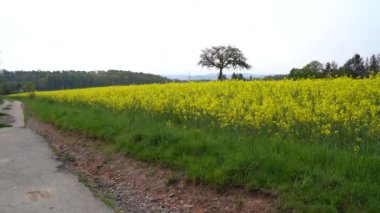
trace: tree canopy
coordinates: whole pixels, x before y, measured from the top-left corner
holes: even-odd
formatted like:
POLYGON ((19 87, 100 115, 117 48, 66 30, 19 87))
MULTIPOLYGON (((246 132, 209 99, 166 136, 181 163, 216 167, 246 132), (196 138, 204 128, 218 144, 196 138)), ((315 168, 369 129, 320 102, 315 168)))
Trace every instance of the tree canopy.
POLYGON ((377 74, 380 70, 380 54, 376 55, 373 55, 365 60, 358 54, 355 54, 352 58, 348 59, 344 65, 340 67, 338 65, 335 61, 328 62, 324 65, 317 61, 313 61, 303 67, 302 69, 294 68, 290 71, 289 78, 295 79, 304 78, 317 78, 336 77, 345 76, 355 78, 363 78, 368 77, 372 74, 377 74))
POLYGON ((239 49, 235 47, 229 46, 212 46, 214 47, 203 49, 199 60, 198 65, 209 68, 214 68, 219 69, 218 79, 221 80, 223 79, 223 69, 227 68, 228 69, 232 68, 234 69, 239 68, 248 69, 252 67, 246 62, 247 60, 239 49))

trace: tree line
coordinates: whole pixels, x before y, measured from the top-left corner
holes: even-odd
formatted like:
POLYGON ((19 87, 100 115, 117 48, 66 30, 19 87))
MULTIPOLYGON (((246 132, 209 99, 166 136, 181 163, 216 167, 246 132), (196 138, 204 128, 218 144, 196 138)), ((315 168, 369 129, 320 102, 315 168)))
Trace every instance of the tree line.
MULTIPOLYGON (((287 78, 293 79, 314 78, 329 78, 346 76, 354 78, 365 78, 370 76, 371 74, 376 75, 380 70, 380 54, 376 55, 374 54, 370 57, 364 60, 359 54, 355 54, 352 58, 348 59, 344 65, 340 67, 338 65, 335 61, 327 62, 325 65, 318 61, 313 61, 309 63, 302 68, 293 68, 288 75, 278 75, 265 77, 264 80, 277 80, 287 78)), ((240 49, 229 45, 230 46, 213 46, 202 50, 198 64, 203 67, 212 68, 219 70, 218 80, 223 80, 227 79, 223 72, 224 69, 250 69, 251 65, 247 63, 247 59, 243 54, 240 49)), ((233 73, 230 79, 245 80, 254 80, 252 79, 244 79, 243 75, 233 73)))
POLYGON ((9 94, 19 92, 25 92, 37 90, 41 91, 48 90, 68 89, 103 86, 118 85, 140 84, 155 83, 163 83, 171 81, 167 78, 165 78, 158 75, 116 70, 102 71, 92 71, 90 72, 80 71, 14 71, 0 70, 0 94, 9 94))
POLYGON ((318 61, 313 61, 309 63, 302 68, 294 68, 289 72, 288 78, 294 79, 311 78, 327 78, 340 77, 345 76, 355 78, 364 78, 368 77, 372 74, 377 74, 380 70, 380 54, 375 55, 375 54, 364 60, 359 54, 355 54, 352 58, 348 59, 344 65, 339 67, 335 61, 325 63, 325 65, 318 61))

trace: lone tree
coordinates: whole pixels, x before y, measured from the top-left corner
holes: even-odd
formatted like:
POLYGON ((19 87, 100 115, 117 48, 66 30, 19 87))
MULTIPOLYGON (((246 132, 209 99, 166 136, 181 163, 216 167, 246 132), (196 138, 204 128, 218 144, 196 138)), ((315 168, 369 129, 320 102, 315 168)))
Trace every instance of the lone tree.
POLYGON ((246 62, 247 60, 239 49, 235 47, 229 46, 216 46, 202 50, 202 54, 200 56, 201 60, 197 64, 204 67, 210 68, 210 67, 219 69, 218 80, 223 80, 223 73, 222 73, 224 68, 230 69, 231 68, 235 69, 238 68, 242 68, 249 69, 251 66, 246 62))

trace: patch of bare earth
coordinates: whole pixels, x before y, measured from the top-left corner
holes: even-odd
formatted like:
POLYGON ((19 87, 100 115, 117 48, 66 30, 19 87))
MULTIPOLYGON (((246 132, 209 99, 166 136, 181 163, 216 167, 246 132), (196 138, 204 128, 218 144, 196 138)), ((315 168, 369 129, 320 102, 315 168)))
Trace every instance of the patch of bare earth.
POLYGON ((58 129, 52 125, 41 122, 34 118, 29 118, 26 126, 35 131, 46 138, 57 155, 59 159, 63 162, 63 167, 79 175, 79 180, 83 181, 93 191, 95 195, 100 196, 106 204, 112 205, 117 212, 221 212, 275 212, 274 208, 275 196, 268 192, 248 192, 242 189, 232 189, 222 193, 219 193, 206 186, 196 185, 187 181, 183 174, 164 168, 135 160, 122 154, 119 154, 110 156, 105 150, 109 149, 105 142, 93 139, 77 133, 63 131, 58 129))

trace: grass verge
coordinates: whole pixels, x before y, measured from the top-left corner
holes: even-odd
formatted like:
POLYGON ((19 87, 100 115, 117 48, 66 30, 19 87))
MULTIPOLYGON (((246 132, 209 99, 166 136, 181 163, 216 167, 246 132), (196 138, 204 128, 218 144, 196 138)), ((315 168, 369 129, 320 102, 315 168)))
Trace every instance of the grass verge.
POLYGON ((176 125, 159 119, 154 119, 145 113, 137 112, 116 112, 100 107, 77 106, 36 99, 24 99, 29 111, 44 121, 50 122, 64 129, 81 132, 106 141, 117 150, 139 159, 159 164, 184 171, 188 179, 196 183, 203 182, 218 190, 226 190, 230 187, 243 187, 250 191, 272 190, 278 193, 278 209, 283 210, 296 209, 300 211, 321 212, 380 212, 380 157, 375 153, 357 153, 350 150, 327 145, 302 141, 291 141, 281 138, 251 136, 242 134, 236 131, 231 132, 202 129, 196 127, 176 125))
POLYGON ((11 125, 4 124, 0 123, 0 128, 12 127, 11 126, 11 125))

